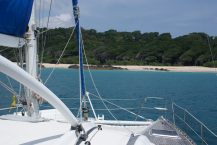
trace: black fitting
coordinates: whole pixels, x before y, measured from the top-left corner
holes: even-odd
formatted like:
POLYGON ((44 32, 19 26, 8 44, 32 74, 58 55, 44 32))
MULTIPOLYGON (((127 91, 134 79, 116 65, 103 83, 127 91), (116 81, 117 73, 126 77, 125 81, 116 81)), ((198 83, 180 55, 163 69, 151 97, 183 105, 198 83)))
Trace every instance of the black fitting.
POLYGON ((98 130, 102 130, 102 126, 100 125, 98 125, 98 130))
POLYGON ((85 144, 86 145, 91 145, 90 141, 86 141, 85 144))
POLYGON ((73 126, 71 126, 71 130, 75 130, 80 133, 82 130, 83 132, 83 129, 81 125, 79 125, 75 127, 73 126))
POLYGON ((86 141, 86 140, 88 137, 88 135, 86 134, 82 134, 81 133, 80 138, 82 141, 86 141))
POLYGON ((82 131, 83 131, 83 127, 80 125, 78 125, 76 129, 79 133, 82 131))
POLYGON ((77 127, 71 126, 71 130, 76 130, 77 127))

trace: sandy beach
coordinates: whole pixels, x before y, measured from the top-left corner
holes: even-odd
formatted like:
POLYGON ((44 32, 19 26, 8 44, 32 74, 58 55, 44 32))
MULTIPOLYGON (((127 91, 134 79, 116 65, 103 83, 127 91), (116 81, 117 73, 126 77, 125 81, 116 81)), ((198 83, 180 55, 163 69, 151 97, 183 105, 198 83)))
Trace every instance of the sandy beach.
MULTIPOLYGON (((144 66, 128 65, 112 65, 112 67, 122 68, 123 69, 133 71, 164 71, 181 72, 217 72, 217 68, 213 68, 198 66, 144 66)), ((44 67, 47 68, 67 68, 74 64, 57 64, 43 63, 44 67)))
POLYGON ((46 63, 41 64, 46 68, 67 68, 73 64, 56 64, 46 63))
POLYGON ((142 71, 151 71, 158 70, 165 71, 180 72, 216 72, 217 70, 217 68, 213 68, 198 66, 116 66, 118 67, 125 68, 129 70, 142 71))

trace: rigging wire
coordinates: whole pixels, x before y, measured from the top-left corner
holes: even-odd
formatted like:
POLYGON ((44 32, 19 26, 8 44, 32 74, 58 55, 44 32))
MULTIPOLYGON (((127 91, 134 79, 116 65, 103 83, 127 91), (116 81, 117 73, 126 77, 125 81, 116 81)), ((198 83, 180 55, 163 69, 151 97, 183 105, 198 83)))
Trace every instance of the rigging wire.
MULTIPOLYGON (((140 108, 144 107, 144 103, 146 102, 147 98, 144 98, 142 102, 141 100, 141 107, 140 108)), ((137 113, 137 114, 140 114, 142 109, 139 109, 137 113)), ((137 115, 135 119, 135 122, 138 118, 138 115, 137 115)))
MULTIPOLYGON (((102 98, 97 87, 96 86, 96 85, 91 72, 90 69, 89 64, 87 58, 87 57, 84 46, 83 40, 82 33, 80 33, 81 35, 81 41, 82 45, 81 43, 84 53, 85 59, 87 66, 89 74, 91 78, 91 80, 98 95, 98 97, 96 94, 96 98, 97 96, 101 101, 105 107, 106 109, 113 118, 117 121, 119 121, 115 116, 109 109, 107 105, 105 103, 103 98, 102 100, 102 98)), ((133 134, 133 131, 128 128, 125 126, 123 127, 132 134, 133 134)), ((111 104, 115 105, 113 106, 119 107, 119 106, 113 103, 110 103, 111 104)), ((124 110, 128 112, 132 112, 127 110, 127 109, 121 108, 124 110)), ((108 104, 109 102, 110 101, 105 100, 108 104)), ((78 30, 81 31, 81 30, 82 29, 78 30)), ((140 115, 139 117, 141 117, 140 115)), ((143 119, 145 119, 144 117, 143 119)))
MULTIPOLYGON (((68 40, 64 48, 63 49, 63 50, 59 58, 58 59, 57 63, 55 65, 59 64, 59 63, 62 58, 69 43, 74 33, 76 27, 75 26, 72 30, 72 31, 68 40)), ((46 84, 55 70, 57 68, 53 68, 52 70, 45 81, 44 84, 46 84)), ((76 23, 76 25, 77 25, 77 24, 76 23)))
MULTIPOLYGON (((36 23, 36 32, 37 46, 37 52, 39 52, 40 47, 39 42, 40 44, 40 35, 39 35, 41 24, 41 0, 39 0, 39 4, 35 4, 38 5, 39 5, 38 12, 38 21, 36 23)), ((40 70, 38 68, 38 60, 36 63, 37 67, 37 71, 36 69, 37 73, 38 77, 40 72, 39 73, 40 70)), ((38 53, 37 56, 35 57, 38 57, 38 53)), ((36 0, 35 2, 37 2, 36 0)))
MULTIPOLYGON (((6 75, 5 75, 7 79, 7 81, 9 85, 9 86, 5 84, 5 83, 0 80, 0 85, 10 92, 14 95, 17 96, 18 101, 19 99, 20 94, 17 93, 14 88, 11 82, 11 79, 6 75)), ((19 58, 16 53, 14 48, 13 51, 13 52, 16 59, 17 64, 19 67, 19 58)), ((19 50, 23 48, 20 48, 19 49, 17 48, 19 51, 21 51, 19 50)))
MULTIPOLYGON (((40 78, 42 66, 41 67, 42 63, 41 60, 43 59, 42 55, 42 51, 41 54, 41 59, 39 63, 40 63, 39 71, 38 74, 39 78, 40 78)), ((43 48, 44 40, 44 33, 42 33, 40 37, 41 37, 41 45, 38 46, 42 48, 43 48)), ((40 17, 44 18, 44 1, 40 4, 42 4, 41 8, 42 6, 42 15, 41 13, 42 16, 40 17)), ((44 30, 43 26, 44 28, 44 22, 42 18, 41 25, 41 29, 44 30)))
MULTIPOLYGON (((104 99, 112 101, 134 101, 143 100, 139 98, 140 99, 111 99, 107 98, 109 99, 105 98, 104 99)), ((61 98, 59 99, 66 100, 71 100, 69 99, 76 100, 81 98, 70 97, 72 98, 65 97, 67 98, 61 98)), ((99 99, 90 99, 93 100, 101 100, 99 99)))
MULTIPOLYGON (((13 86, 11 82, 11 79, 6 75, 5 75, 7 79, 9 86, 5 85, 7 86, 4 86, 10 88, 11 91, 15 92, 13 86)), ((13 49, 14 56, 16 59, 17 64, 19 65, 19 60, 17 55, 15 51, 15 49, 13 49)), ((20 47, 18 50, 21 49, 20 47)), ((3 83, 2 81, 1 84, 3 83)), ((13 92, 13 94, 14 94, 14 93, 13 92)))
MULTIPOLYGON (((19 65, 23 70, 23 61, 24 63, 23 56, 24 58, 23 53, 23 48, 19 49, 19 51, 20 65, 19 65)), ((23 84, 19 83, 19 93, 20 97, 22 93, 22 85, 23 84)))
MULTIPOLYGON (((37 33, 40 35, 41 35, 51 30, 52 29, 44 28, 46 29, 41 31, 37 33)), ((56 25, 59 25, 64 23, 66 22, 58 18, 55 19, 59 19, 57 20, 62 22, 56 23, 56 25)))
MULTIPOLYGON (((121 107, 123 108, 115 107, 117 108, 110 108, 109 110, 113 111, 124 110, 122 108, 126 109, 129 110, 136 110, 141 109, 154 110, 159 110, 159 109, 148 107, 134 108, 127 108, 121 107)), ((107 111, 107 109, 95 109, 93 110, 102 111, 107 111)), ((71 110, 77 110, 77 108, 68 108, 71 110)), ((42 107, 50 108, 53 106, 44 106, 42 107)), ((90 110, 92 110, 91 108, 90 110)))
MULTIPOLYGON (((42 45, 42 49, 40 62, 39 77, 41 76, 42 64, 43 62, 44 52, 46 44, 47 36, 47 32, 46 30, 45 35, 42 45)), ((50 0, 50 3, 48 15, 46 26, 46 28, 47 30, 49 25, 50 19, 50 18, 52 7, 53 0, 50 0)))
POLYGON ((91 72, 90 69, 86 54, 84 47, 84 45, 82 35, 81 36, 82 44, 85 58, 87 65, 88 70, 91 80, 96 91, 103 104, 108 111, 111 116, 116 120, 118 119, 114 116, 114 115, 109 109, 103 100, 98 90, 98 88, 97 88, 94 80, 91 72))
POLYGON ((17 65, 19 61, 16 51, 15 53, 15 49, 13 49, 13 52, 16 59, 17 65))
MULTIPOLYGON (((134 112, 128 110, 113 103, 102 98, 97 87, 96 86, 96 85, 91 72, 90 69, 89 64, 87 58, 86 52, 84 46, 82 35, 81 36, 81 40, 83 41, 81 41, 84 53, 86 64, 87 62, 87 66, 90 77, 94 87, 97 93, 97 95, 91 93, 89 93, 93 95, 93 96, 95 95, 95 97, 99 98, 105 107, 106 109, 113 118, 117 121, 119 121, 111 111, 105 103, 106 102, 122 109, 123 110, 127 111, 129 113, 137 116, 143 119, 144 119, 148 120, 144 117, 139 115, 134 113, 134 112)), ((123 127, 128 131, 133 134, 133 131, 128 128, 125 126, 123 127)))
POLYGON ((0 50, 0 53, 6 51, 4 50, 8 50, 10 48, 8 47, 7 47, 2 50, 0 50))
POLYGON ((42 35, 44 33, 45 33, 51 30, 52 29, 47 29, 45 30, 40 32, 37 34, 42 35))
POLYGON ((208 35, 205 36, 207 36, 207 40, 210 53, 213 65, 214 68, 216 68, 214 60, 214 58, 211 45, 210 43, 210 39, 208 35))
POLYGON ((14 95, 17 96, 19 96, 17 92, 14 90, 10 88, 10 87, 0 80, 0 85, 6 89, 14 95))
MULTIPOLYGON (((79 117, 80 119, 80 123, 82 120, 82 104, 84 101, 85 96, 82 96, 82 85, 81 78, 82 80, 81 75, 81 60, 80 56, 81 58, 81 53, 82 49, 79 47, 83 47, 81 45, 81 40, 82 40, 81 38, 82 36, 80 32, 79 33, 78 37, 80 38, 77 38, 78 44, 79 45, 78 48, 79 55, 78 53, 79 57, 79 66, 80 70, 78 71, 79 75, 79 91, 80 103, 79 101, 80 105, 77 113, 77 117, 79 117), (80 114, 80 117, 79 116, 80 114)), ((78 27, 79 30, 76 31, 80 31, 80 26, 75 26, 78 27)), ((86 103, 85 101, 85 105, 86 107, 86 103)), ((86 86, 84 86, 85 87, 86 89, 86 86)), ((77 22, 79 22, 78 20, 77 22)), ((85 83, 83 84, 85 85, 85 83)))
POLYGON ((38 26, 40 29, 41 25, 41 1, 43 0, 39 0, 39 5, 38 18, 38 26))
MULTIPOLYGON (((133 115, 137 116, 142 119, 148 120, 148 119, 131 111, 129 111, 129 110, 118 105, 114 103, 113 103, 110 101, 103 99, 102 100, 110 104, 115 106, 116 107, 117 107, 133 115)), ((89 93, 95 97, 100 98, 100 97, 92 93, 89 93)))
MULTIPOLYGON (((156 110, 165 111, 167 110, 161 110, 155 107, 145 107, 133 108, 134 107, 129 108, 119 107, 121 106, 114 108, 110 108, 109 110, 113 111, 122 110, 126 111, 127 109, 128 111, 131 110, 146 109, 151 110, 156 110)), ((50 105, 42 105, 42 107, 48 108, 52 108, 52 106, 50 105)), ((103 111, 107 111, 107 109, 95 109, 93 110, 103 111)), ((77 110, 77 108, 71 108, 73 107, 69 108, 71 110, 77 110)), ((139 115, 136 114, 132 114, 137 117, 139 115)), ((142 116, 139 118, 144 119, 144 117, 142 116)), ((92 110, 91 108, 90 110, 92 110)))
POLYGON ((9 77, 6 75, 5 75, 9 84, 10 87, 13 91, 14 89, 11 82, 9 77))
MULTIPOLYGON (((82 42, 81 40, 83 51, 84 51, 85 61, 86 61, 89 74, 94 87, 97 93, 97 95, 90 93, 91 92, 88 92, 94 96, 95 95, 95 97, 99 98, 105 107, 106 109, 113 118, 117 121, 119 121, 111 111, 105 103, 106 102, 122 109, 123 110, 127 111, 129 113, 137 116, 143 119, 144 119, 148 120, 144 117, 139 115, 134 113, 134 112, 128 110, 113 103, 102 98, 99 92, 98 88, 97 88, 94 80, 92 74, 90 70, 89 64, 87 58, 87 57, 84 46, 82 35, 81 34, 81 38, 82 42)), ((128 128, 125 126, 123 127, 128 131, 133 134, 133 131, 128 128)))
MULTIPOLYGON (((41 31, 37 31, 37 35, 38 39, 41 37, 41 44, 42 46, 40 47, 44 48, 46 47, 42 44, 47 43, 45 42, 47 39, 45 41, 45 37, 46 36, 48 31, 52 30, 53 29, 49 29, 47 26, 46 28, 42 28, 41 31), (45 35, 43 34, 45 33, 45 35)), ((57 19, 63 22, 56 23, 56 25, 59 25, 64 23, 64 21, 60 20, 61 19, 57 19)), ((43 64, 44 49, 43 50, 43 56, 40 58, 42 61, 43 64)), ((38 43, 39 45, 39 42, 38 43)))

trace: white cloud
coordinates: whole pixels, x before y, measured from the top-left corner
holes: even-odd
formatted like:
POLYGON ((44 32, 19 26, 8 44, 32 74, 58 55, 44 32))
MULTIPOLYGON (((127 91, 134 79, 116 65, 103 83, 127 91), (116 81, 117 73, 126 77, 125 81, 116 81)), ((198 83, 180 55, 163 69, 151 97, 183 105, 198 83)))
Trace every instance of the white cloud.
POLYGON ((71 15, 68 13, 62 13, 64 14, 60 14, 55 16, 50 17, 49 28, 64 27, 70 27, 74 25, 73 22, 72 15, 71 15))
MULTIPOLYGON (((175 35, 179 35, 183 33, 183 32, 188 33, 194 31, 203 31, 213 35, 217 31, 213 31, 217 23, 215 16, 217 15, 217 11, 216 7, 217 1, 215 0, 206 1, 202 0, 197 0, 197 4, 195 4, 195 0, 162 0, 164 1, 158 0, 90 0, 92 1, 84 0, 80 0, 79 3, 81 12, 81 26, 85 28, 93 28, 99 31, 105 31, 109 29, 116 29, 120 31, 130 31, 139 30, 143 32, 153 31, 166 32, 170 32, 175 35)), ((73 18, 72 2, 69 0, 53 0, 53 5, 51 13, 50 27, 69 27, 74 25, 73 18)), ((45 4, 44 17, 47 17, 48 13, 49 6, 50 0, 45 0, 45 4)), ((46 24, 47 18, 44 18, 44 24, 46 24)))
POLYGON ((70 20, 72 20, 72 16, 70 14, 66 13, 67 14, 61 14, 55 17, 61 21, 66 22, 70 20))

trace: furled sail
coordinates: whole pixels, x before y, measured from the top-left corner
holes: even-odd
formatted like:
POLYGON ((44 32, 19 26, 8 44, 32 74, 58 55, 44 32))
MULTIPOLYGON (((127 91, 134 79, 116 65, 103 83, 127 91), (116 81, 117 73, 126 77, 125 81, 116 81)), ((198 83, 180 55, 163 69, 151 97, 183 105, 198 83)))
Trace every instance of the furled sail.
POLYGON ((22 43, 22 39, 24 36, 24 35, 28 28, 28 25, 32 10, 33 2, 33 0, 0 0, 0 46, 16 47, 20 47, 22 43))

